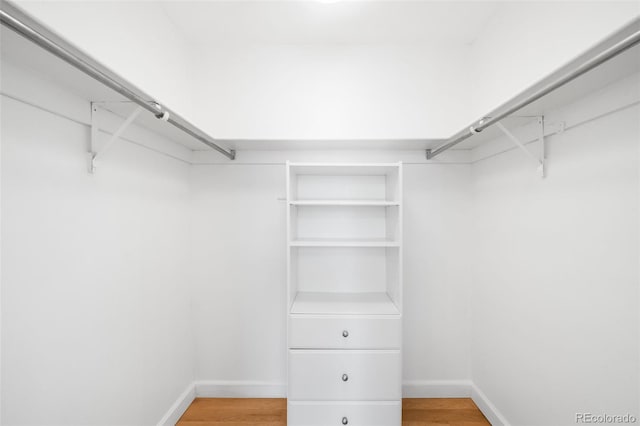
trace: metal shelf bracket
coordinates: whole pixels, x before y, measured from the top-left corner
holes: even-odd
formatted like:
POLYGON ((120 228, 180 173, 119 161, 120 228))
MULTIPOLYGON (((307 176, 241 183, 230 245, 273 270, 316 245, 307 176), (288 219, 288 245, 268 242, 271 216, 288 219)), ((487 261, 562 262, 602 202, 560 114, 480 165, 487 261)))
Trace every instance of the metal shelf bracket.
POLYGON ((135 110, 130 114, 120 126, 111 136, 107 142, 99 149, 98 138, 99 131, 98 114, 100 107, 99 105, 104 104, 104 102, 91 102, 91 134, 89 158, 89 173, 95 173, 96 163, 113 144, 116 141, 120 138, 122 134, 133 122, 143 110, 142 106, 137 106, 135 110))
POLYGON ((502 122, 497 122, 496 125, 507 137, 512 142, 519 148, 538 165, 538 170, 542 178, 546 178, 546 154, 544 126, 544 116, 537 116, 538 135, 537 140, 540 145, 539 156, 531 152, 522 141, 521 141, 502 124, 502 122))

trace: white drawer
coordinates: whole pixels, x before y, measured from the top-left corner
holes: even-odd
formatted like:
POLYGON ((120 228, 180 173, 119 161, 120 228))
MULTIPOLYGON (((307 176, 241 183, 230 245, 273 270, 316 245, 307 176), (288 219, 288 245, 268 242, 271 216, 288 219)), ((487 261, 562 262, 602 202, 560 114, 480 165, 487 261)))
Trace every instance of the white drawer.
POLYGON ((399 349, 401 345, 401 320, 399 316, 343 316, 302 315, 291 317, 289 324, 289 348, 332 349, 399 349))
POLYGON ((341 426, 345 423, 349 426, 401 426, 401 401, 382 401, 380 402, 288 402, 287 421, 288 426, 341 426))
POLYGON ((330 400, 350 401, 361 400, 401 400, 401 358, 399 350, 289 350, 289 368, 288 399, 293 400, 309 400, 313 401, 330 400))

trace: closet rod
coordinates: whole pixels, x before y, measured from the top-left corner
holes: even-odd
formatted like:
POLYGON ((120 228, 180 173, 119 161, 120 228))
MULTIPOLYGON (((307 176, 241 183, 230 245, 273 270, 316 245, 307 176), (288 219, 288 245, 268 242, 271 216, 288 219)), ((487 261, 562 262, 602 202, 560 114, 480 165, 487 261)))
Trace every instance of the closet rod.
POLYGON ((0 23, 7 27, 105 85, 152 113, 157 118, 167 122, 232 160, 235 159, 235 151, 223 148, 216 143, 214 139, 183 118, 178 114, 154 101, 153 98, 137 87, 92 58, 52 31, 6 0, 0 0, 0 23))
POLYGON ((630 23, 588 51, 560 69, 502 105, 484 118, 473 123, 450 138, 437 148, 426 150, 427 160, 432 158, 507 117, 537 100, 561 87, 639 43, 640 39, 640 18, 636 18, 630 23))

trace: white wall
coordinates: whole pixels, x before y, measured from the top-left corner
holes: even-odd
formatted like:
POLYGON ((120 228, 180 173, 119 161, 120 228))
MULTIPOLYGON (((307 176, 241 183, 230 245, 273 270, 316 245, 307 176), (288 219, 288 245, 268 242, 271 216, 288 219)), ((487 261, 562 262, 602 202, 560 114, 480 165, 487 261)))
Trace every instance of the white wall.
POLYGON ((192 65, 192 58, 187 44, 161 7, 151 1, 112 1, 106 0, 84 1, 47 1, 17 0, 18 6, 106 66, 189 120, 193 118, 193 104, 194 88, 191 84, 190 69, 192 65))
MULTIPOLYGON (((471 89, 469 100, 469 110, 473 120, 480 118, 511 98, 581 54, 632 20, 640 15, 640 4, 637 0, 629 1, 608 0, 602 1, 506 1, 501 4, 476 41, 471 45, 469 60, 471 69, 469 82, 471 89)), ((460 128, 470 123, 460 123, 460 128)))
POLYGON ((213 135, 225 139, 369 139, 444 138, 459 130, 459 114, 470 120, 466 114, 467 80, 467 52, 459 46, 443 44, 428 45, 353 45, 345 44, 202 46, 198 47, 198 67, 193 70, 198 89, 195 120, 213 135))
POLYGON ((190 240, 193 295, 193 325, 196 341, 196 377, 201 380, 266 382, 277 385, 285 384, 286 341, 285 302, 285 204, 276 198, 285 196, 284 166, 263 165, 253 166, 193 166, 191 173, 191 227, 190 240))
MULTIPOLYGON (((527 157, 517 149, 478 162, 473 165, 474 216, 473 223, 475 238, 472 301, 472 377, 475 384, 513 425, 576 425, 576 413, 639 415, 639 249, 639 175, 640 111, 637 98, 635 103, 610 113, 548 138, 548 178, 541 179, 527 157)), ((579 116, 588 117, 611 98, 608 89, 551 114, 547 119, 556 122, 565 119, 569 125, 579 116)), ((636 76, 611 86, 621 102, 627 93, 640 94, 640 79, 636 76)))
MULTIPOLYGON (((88 103, 32 77, 26 69, 17 73, 3 60, 2 91, 19 88, 18 77, 25 86, 36 87, 38 96, 56 100, 57 113, 48 112, 5 95, 1 96, 2 190, 2 423, 9 425, 44 424, 86 425, 155 425, 193 379, 193 342, 190 326, 186 248, 187 238, 188 164, 121 140, 106 154, 95 175, 87 174, 88 128, 85 124, 89 111, 88 103), (86 117, 79 117, 73 111, 83 111, 86 117)), ((132 133, 151 140, 155 136, 140 130, 132 133)))
POLYGON ((471 251, 466 243, 469 233, 468 218, 471 210, 470 169, 468 165, 408 165, 404 167, 404 287, 404 354, 403 370, 405 385, 405 396, 411 396, 409 392, 417 392, 416 396, 428 396, 428 392, 435 391, 434 396, 447 396, 437 393, 435 381, 445 382, 470 379, 470 310, 468 297, 473 277, 468 269, 460 266, 469 263, 471 251))
POLYGON ((296 161, 389 161, 406 160, 404 182, 405 222, 405 267, 404 380, 408 391, 432 391, 444 381, 448 384, 469 378, 469 294, 471 277, 468 269, 460 266, 467 263, 468 214, 470 210, 470 166, 461 164, 423 164, 424 152, 407 153, 389 152, 300 152, 254 153, 246 161, 227 165, 196 165, 191 172, 192 203, 191 254, 193 276, 194 324, 197 349, 196 377, 202 381, 214 381, 216 385, 242 386, 248 383, 258 387, 268 385, 273 394, 283 396, 286 379, 286 280, 285 257, 286 252, 285 207, 285 159, 296 161))

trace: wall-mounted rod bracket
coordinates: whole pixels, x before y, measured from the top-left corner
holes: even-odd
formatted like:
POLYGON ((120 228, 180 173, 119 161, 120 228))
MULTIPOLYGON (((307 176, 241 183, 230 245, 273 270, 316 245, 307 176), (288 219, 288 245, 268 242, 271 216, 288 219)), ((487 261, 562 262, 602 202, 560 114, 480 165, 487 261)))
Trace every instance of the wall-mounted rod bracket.
POLYGON ((538 137, 537 140, 540 145, 540 154, 536 155, 529 150, 525 144, 521 141, 502 124, 502 122, 497 122, 496 126, 504 133, 507 138, 519 148, 538 165, 538 169, 543 179, 546 175, 546 158, 544 134, 544 116, 537 116, 538 137))
POLYGON ((112 145, 120 138, 122 134, 134 121, 143 110, 142 106, 137 106, 133 111, 110 137, 107 142, 103 144, 101 148, 99 148, 98 140, 100 128, 99 129, 98 115, 100 108, 98 104, 105 104, 101 103, 91 102, 91 134, 89 158, 90 159, 89 168, 89 173, 94 173, 97 162, 112 145))

